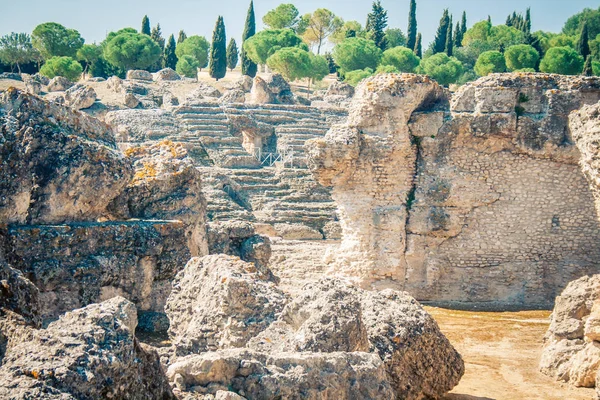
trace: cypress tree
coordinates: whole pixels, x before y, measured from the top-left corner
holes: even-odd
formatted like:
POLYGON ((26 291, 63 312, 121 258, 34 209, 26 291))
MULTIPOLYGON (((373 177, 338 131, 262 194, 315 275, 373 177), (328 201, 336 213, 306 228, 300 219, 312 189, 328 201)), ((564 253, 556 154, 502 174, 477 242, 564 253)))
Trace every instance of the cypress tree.
POLYGON ((187 35, 184 30, 180 30, 178 36, 177 44, 181 43, 187 39, 187 35))
POLYGON ((446 43, 448 31, 450 20, 448 13, 448 9, 445 9, 438 28, 436 34, 434 41, 433 52, 434 54, 444 52, 446 48, 446 43))
POLYGON ((243 47, 244 41, 255 35, 256 29, 255 16, 254 12, 253 1, 251 1, 248 11, 242 38, 241 62, 242 72, 243 75, 247 75, 251 77, 255 77, 257 72, 257 65, 248 58, 243 47))
POLYGON ((375 43, 378 47, 384 51, 387 49, 387 41, 385 35, 385 30, 387 26, 388 17, 387 16, 387 12, 381 5, 380 0, 373 1, 372 12, 368 14, 367 23, 367 30, 369 33, 370 37, 375 43))
POLYGON ((578 51, 584 58, 585 59, 591 54, 589 44, 589 37, 588 30, 587 21, 584 21, 578 43, 577 48, 578 51))
POLYGON ((150 23, 149 19, 147 15, 146 14, 143 18, 142 23, 142 27, 140 32, 149 36, 151 35, 150 23))
POLYGON ((529 7, 528 7, 526 11, 525 24, 525 32, 526 34, 530 34, 531 32, 531 11, 529 7))
POLYGON ((234 38, 232 38, 229 43, 227 49, 227 64, 228 68, 232 71, 237 66, 238 62, 238 51, 237 44, 234 38))
POLYGON ((456 27, 454 33, 454 40, 453 38, 454 43, 454 47, 457 48, 462 47, 462 41, 463 37, 462 33, 462 29, 460 21, 456 23, 456 27))
POLYGON ((421 33, 418 33, 416 40, 415 48, 414 49, 414 53, 417 57, 422 58, 422 37, 421 33))
POLYGON ((450 21, 449 21, 446 40, 445 47, 445 51, 446 53, 449 57, 453 55, 453 35, 452 31, 453 27, 452 17, 450 17, 450 21))
POLYGON ((492 25, 492 22, 491 15, 488 15, 488 16, 487 20, 490 25, 492 25))
POLYGON ((149 71, 157 71, 161 69, 165 63, 164 56, 165 39, 162 36, 161 27, 160 29, 160 24, 156 23, 158 24, 152 29, 150 37, 156 43, 157 43, 163 53, 162 57, 157 60, 156 63, 148 68, 149 71))
MULTIPOLYGON (((464 38, 464 36, 467 31, 467 18, 466 11, 463 11, 462 17, 461 28, 461 37, 464 38)), ((462 46, 462 43, 461 44, 462 46)))
POLYGON ((163 68, 170 68, 174 70, 176 69, 176 65, 178 61, 175 51, 176 47, 176 43, 173 35, 171 34, 169 38, 165 47, 164 54, 164 61, 163 68))
POLYGON ((582 75, 587 76, 593 76, 592 57, 593 56, 589 55, 586 58, 586 59, 583 70, 582 75))
POLYGON ((416 10, 416 0, 411 0, 410 5, 409 18, 408 22, 407 37, 407 47, 410 49, 414 49, 416 44, 417 29, 416 10))
POLYGON ((210 61, 209 68, 210 76, 216 79, 217 81, 225 76, 227 67, 226 46, 226 35, 223 17, 219 16, 217 20, 213 34, 212 43, 210 53, 210 61))

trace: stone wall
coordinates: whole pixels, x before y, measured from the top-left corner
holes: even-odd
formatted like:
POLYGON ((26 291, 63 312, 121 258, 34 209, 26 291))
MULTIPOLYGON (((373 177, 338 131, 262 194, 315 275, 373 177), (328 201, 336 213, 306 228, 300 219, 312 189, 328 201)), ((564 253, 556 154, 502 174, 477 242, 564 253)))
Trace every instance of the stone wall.
POLYGON ((332 258, 332 272, 349 277, 365 287, 380 288, 390 287, 407 290, 420 300, 447 303, 465 302, 491 305, 548 306, 570 280, 600 270, 600 225, 595 217, 593 197, 586 181, 578 166, 579 154, 571 138, 567 123, 569 112, 600 99, 599 79, 536 74, 504 74, 491 76, 466 85, 453 95, 450 107, 446 105, 438 85, 421 77, 406 75, 389 75, 371 78, 360 85, 350 110, 348 124, 332 128, 325 138, 307 142, 310 166, 321 184, 333 186, 333 197, 338 204, 343 232, 342 248, 332 258))

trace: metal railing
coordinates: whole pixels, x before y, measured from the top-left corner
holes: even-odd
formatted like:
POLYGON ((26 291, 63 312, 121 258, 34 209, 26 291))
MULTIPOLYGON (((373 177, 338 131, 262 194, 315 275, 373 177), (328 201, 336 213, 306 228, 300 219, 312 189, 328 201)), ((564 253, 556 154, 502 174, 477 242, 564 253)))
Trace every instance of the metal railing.
POLYGON ((288 148, 284 148, 277 152, 269 152, 263 153, 261 149, 255 149, 254 153, 254 157, 260 162, 261 166, 266 166, 270 167, 277 163, 282 163, 284 167, 287 165, 292 166, 293 162, 294 154, 293 150, 288 148))

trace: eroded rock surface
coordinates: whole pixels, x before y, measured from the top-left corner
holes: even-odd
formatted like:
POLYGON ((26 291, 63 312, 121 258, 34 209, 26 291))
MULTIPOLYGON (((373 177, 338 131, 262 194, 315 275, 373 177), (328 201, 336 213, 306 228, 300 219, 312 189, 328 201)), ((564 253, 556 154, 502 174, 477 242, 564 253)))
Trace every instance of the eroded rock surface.
POLYGON ((200 258, 193 258, 175 278, 172 291, 165 308, 171 323, 169 334, 176 349, 177 356, 229 348, 244 347, 249 340, 267 327, 274 321, 286 302, 286 297, 269 278, 269 274, 263 274, 252 264, 243 261, 236 257, 224 255, 213 255, 200 258))
POLYGON ((269 262, 271 255, 271 243, 268 237, 256 234, 255 229, 252 223, 246 221, 236 220, 231 221, 215 222, 208 223, 208 245, 210 254, 226 254, 239 257, 245 261, 254 263, 257 268, 263 273, 274 279, 268 267, 269 262))
POLYGON ((2 140, 0 144, 0 159, 3 166, 0 170, 0 220, 6 223, 32 224, 92 220, 106 215, 106 205, 120 193, 134 174, 131 166, 116 148, 114 136, 108 126, 95 119, 65 107, 44 101, 37 97, 15 90, 10 90, 3 93, 0 99, 0 117, 2 140))
POLYGON ((39 330, 23 327, 11 332, 6 330, 8 325, 3 322, 0 326, 4 335, 8 335, 10 340, 2 359, 0 370, 0 396, 4 398, 19 399, 35 398, 46 399, 91 399, 110 398, 133 399, 175 399, 165 377, 156 353, 145 349, 133 336, 137 320, 135 305, 122 298, 116 297, 101 304, 94 304, 82 309, 67 313, 44 329, 39 330))
POLYGON ((453 96, 449 107, 444 93, 434 82, 410 75, 383 75, 367 79, 357 87, 347 124, 332 128, 325 138, 306 143, 310 166, 320 183, 333 187, 333 196, 338 205, 343 234, 342 245, 332 261, 332 272, 346 276, 367 287, 380 288, 391 287, 406 290, 419 299, 448 303, 463 302, 491 305, 551 305, 556 295, 573 279, 598 271, 600 256, 600 227, 593 208, 593 196, 578 165, 579 153, 569 133, 568 116, 570 112, 600 99, 600 79, 539 74, 495 74, 463 86, 453 96))

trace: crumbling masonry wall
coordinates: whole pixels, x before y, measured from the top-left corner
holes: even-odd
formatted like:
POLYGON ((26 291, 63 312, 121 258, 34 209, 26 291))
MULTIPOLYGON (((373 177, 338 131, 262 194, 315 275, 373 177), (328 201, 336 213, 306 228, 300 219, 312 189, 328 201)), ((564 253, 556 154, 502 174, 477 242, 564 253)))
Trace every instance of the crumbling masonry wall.
POLYGON ((341 248, 331 260, 332 273, 344 275, 366 287, 377 288, 391 287, 406 290, 420 300, 453 303, 459 302, 530 306, 549 305, 569 281, 600 270, 600 225, 595 217, 594 198, 578 165, 579 155, 568 130, 568 116, 571 111, 600 100, 600 83, 599 79, 536 74, 504 74, 491 76, 466 85, 453 95, 450 107, 444 106, 439 87, 423 78, 407 75, 390 75, 371 78, 359 86, 346 125, 332 128, 325 138, 307 142, 309 164, 321 184, 333 186, 333 196, 339 206, 343 237, 341 248), (398 142, 405 143, 406 152, 399 151, 398 142), (381 198, 386 191, 397 196, 381 198))

